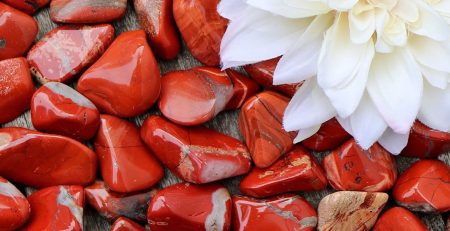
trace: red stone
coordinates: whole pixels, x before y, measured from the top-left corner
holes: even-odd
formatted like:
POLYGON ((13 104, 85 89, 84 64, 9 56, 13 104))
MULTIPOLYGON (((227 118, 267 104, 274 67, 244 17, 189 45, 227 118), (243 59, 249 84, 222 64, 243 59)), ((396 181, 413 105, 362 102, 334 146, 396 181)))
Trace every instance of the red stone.
POLYGON ((0 124, 8 122, 16 118, 17 117, 29 108, 30 103, 34 90, 34 85, 29 71, 29 67, 25 58, 15 58, 1 61, 0 62, 0 124))
POLYGON ((233 196, 233 212, 234 216, 233 221, 233 230, 258 231, 266 230, 287 231, 314 231, 317 224, 317 214, 314 208, 304 199, 298 195, 290 194, 285 194, 285 195, 259 200, 241 196, 233 196))
POLYGON ((337 147, 347 140, 352 137, 346 132, 335 118, 334 118, 322 124, 319 131, 315 134, 302 142, 302 145, 307 148, 314 151, 321 152, 331 150, 337 147))
POLYGON ((229 192, 222 186, 213 184, 209 185, 195 185, 187 183, 182 183, 167 187, 158 192, 152 200, 149 206, 147 215, 151 231, 181 230, 186 231, 222 231, 229 230, 231 217, 231 200, 229 192))
POLYGON ((112 41, 114 37, 114 28, 108 24, 100 24, 102 25, 84 26, 64 26, 58 27, 51 31, 32 47, 27 57, 32 72, 39 82, 44 83, 52 81, 57 82, 68 82, 72 80, 76 77, 84 70, 97 60, 106 49, 112 41))
POLYGON ((438 160, 421 160, 416 162, 400 175, 393 190, 393 195, 398 204, 409 209, 409 210, 422 212, 433 213, 437 212, 441 213, 450 211, 450 201, 449 197, 450 193, 450 167, 444 163, 438 160))
POLYGON ((375 231, 428 231, 427 226, 420 220, 421 219, 406 209, 399 207, 395 207, 388 210, 381 215, 372 230, 375 231))
POLYGON ((358 145, 354 139, 351 139, 325 157, 323 160, 323 164, 329 183, 334 189, 342 191, 355 191, 378 192, 387 191, 392 188, 397 178, 397 170, 393 156, 377 143, 372 146, 368 150, 364 150, 358 145))
POLYGON ((50 15, 51 19, 55 22, 62 23, 101 23, 110 22, 122 18, 125 14, 126 9, 127 5, 127 0, 52 0, 50 6, 50 15))
POLYGON ((33 96, 31 104, 31 117, 34 128, 40 131, 57 134, 70 137, 79 140, 83 141, 91 139, 96 133, 100 123, 100 115, 95 105, 82 95, 70 87, 61 83, 53 82, 49 82, 37 90, 33 96))
POLYGON ((5 3, 19 10, 28 14, 33 14, 39 9, 46 5, 51 1, 49 0, 3 0, 5 3))
POLYGON ((137 14, 140 25, 146 32, 150 40, 150 44, 154 50, 157 56, 167 60, 175 58, 179 52, 181 47, 173 16, 172 9, 173 0, 161 0, 157 1, 151 0, 134 0, 134 8, 137 14))
POLYGON ((5 179, 0 176, 0 230, 5 231, 10 231, 15 230, 21 226, 26 222, 29 217, 30 211, 30 206, 27 200, 23 194, 12 184, 5 179))
POLYGON ((145 229, 137 223, 129 219, 124 217, 120 217, 113 223, 110 229, 110 231, 145 231, 145 229))
POLYGON ((217 6, 220 0, 173 0, 173 12, 176 23, 187 46, 193 56, 203 64, 209 66, 219 66, 220 62, 219 51, 220 53, 220 43, 227 27, 228 21, 220 16, 217 11, 217 6))
POLYGON ((226 72, 232 82, 233 86, 233 95, 231 99, 226 106, 226 109, 231 110, 237 109, 241 108, 244 103, 251 97, 255 95, 260 89, 259 85, 251 79, 246 77, 238 72, 231 69, 227 69, 226 72))
POLYGON ((186 181, 194 183, 207 183, 247 173, 250 169, 251 165, 250 157, 246 147, 237 140, 226 135, 204 127, 196 127, 188 128, 176 125, 159 116, 150 116, 145 120, 141 130, 141 137, 147 145, 155 154, 162 163, 178 176, 186 181))
POLYGON ((145 146, 141 140, 138 127, 134 124, 110 115, 102 115, 100 128, 95 140, 95 150, 98 156, 99 160, 102 177, 105 182, 111 190, 125 193, 138 191, 148 189, 157 183, 164 176, 164 170, 158 161, 153 155, 145 146))
POLYGON ((79 186, 53 186, 35 192, 28 197, 31 207, 31 216, 29 221, 25 227, 20 230, 27 231, 58 230, 66 230, 79 231, 83 230, 83 217, 84 197, 83 188, 79 186))
POLYGON ((239 118, 239 128, 250 151, 253 160, 256 166, 260 168, 265 168, 271 165, 282 155, 290 150, 293 145, 293 140, 295 137, 295 133, 288 133, 283 128, 282 123, 284 112, 288 104, 289 99, 277 93, 266 91, 258 94, 247 101, 242 107, 239 118))
POLYGON ((38 26, 36 21, 32 17, 5 4, 0 2, 0 60, 22 56, 28 49, 31 45, 37 34, 38 30, 38 26))
POLYGON ((256 167, 247 175, 243 179, 240 184, 240 191, 245 194, 250 196, 259 198, 271 196, 287 192, 304 191, 317 191, 325 189, 327 185, 327 180, 322 169, 315 159, 310 153, 300 146, 295 146, 294 149, 287 153, 272 165, 264 170, 256 167))
POLYGON ((127 217, 127 218, 139 221, 146 221, 146 212, 148 207, 148 203, 155 194, 157 190, 146 191, 135 194, 129 194, 117 193, 110 191, 102 181, 97 181, 93 184, 85 188, 85 194, 88 202, 90 206, 94 208, 100 215, 110 220, 114 220, 120 217, 127 217))
POLYGON ((14 182, 22 183, 26 185, 38 188, 57 185, 87 185, 95 179, 96 173, 96 157, 94 152, 79 142, 63 136, 46 134, 22 128, 2 128, 0 131, 0 175, 14 182))
POLYGON ((413 126, 411 130, 407 146, 403 150, 401 154, 403 156, 415 157, 422 158, 435 158, 442 154, 450 152, 450 133, 441 131, 435 130, 426 126, 422 123, 420 121, 416 121, 413 126))
POLYGON ((121 117, 133 117, 139 115, 144 112, 152 106, 158 98, 161 86, 159 68, 151 50, 147 43, 144 30, 123 32, 111 45, 99 60, 88 69, 82 76, 78 82, 77 90, 88 98, 103 112, 121 117))

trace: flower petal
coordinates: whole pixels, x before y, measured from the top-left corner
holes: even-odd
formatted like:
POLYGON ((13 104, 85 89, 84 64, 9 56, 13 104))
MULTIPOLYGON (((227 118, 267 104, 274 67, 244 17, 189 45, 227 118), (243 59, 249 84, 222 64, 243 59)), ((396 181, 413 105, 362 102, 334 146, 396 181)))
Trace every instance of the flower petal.
POLYGON ((423 75, 431 85, 437 88, 444 89, 446 89, 450 81, 450 73, 443 72, 434 70, 423 65, 420 65, 421 69, 423 75))
POLYGON ((395 133, 393 130, 388 128, 380 138, 378 141, 381 146, 382 146, 388 151, 392 154, 397 155, 405 148, 408 142, 409 136, 410 133, 402 134, 395 133))
POLYGON ((449 63, 450 59, 450 49, 447 49, 443 42, 438 42, 429 38, 421 36, 410 36, 408 43, 408 47, 414 57, 419 63, 431 68, 435 70, 450 73, 450 67, 449 63))
POLYGON ((228 19, 231 20, 237 19, 241 14, 242 16, 242 12, 246 9, 247 5, 244 0, 223 0, 225 1, 220 1, 220 2, 217 9, 218 13, 223 17, 228 19))
POLYGON ((408 29, 412 32, 416 34, 421 35, 440 41, 445 41, 449 39, 450 35, 450 29, 449 25, 443 17, 438 13, 428 4, 422 1, 415 1, 418 7, 419 11, 419 20, 408 24, 409 25, 408 29))
POLYGON ((352 9, 349 14, 349 21, 350 37, 353 42, 358 44, 367 42, 372 36, 375 30, 375 10, 371 8, 372 7, 363 1, 359 1, 352 9))
POLYGON ((247 4, 260 9, 279 15, 290 18, 304 18, 327 13, 331 10, 326 4, 320 1, 308 0, 247 0, 247 4))
POLYGON ((321 125, 318 125, 313 127, 299 130, 299 131, 295 139, 294 138, 294 143, 298 143, 308 138, 317 133, 320 129, 321 125))
POLYGON ((327 0, 328 4, 330 7, 339 11, 345 11, 350 9, 359 1, 357 0, 327 0))
POLYGON ((426 82, 424 85, 424 92, 422 104, 418 117, 419 120, 426 125, 431 128, 436 129, 441 131, 450 132, 450 88, 444 89, 438 89, 433 87, 426 82))

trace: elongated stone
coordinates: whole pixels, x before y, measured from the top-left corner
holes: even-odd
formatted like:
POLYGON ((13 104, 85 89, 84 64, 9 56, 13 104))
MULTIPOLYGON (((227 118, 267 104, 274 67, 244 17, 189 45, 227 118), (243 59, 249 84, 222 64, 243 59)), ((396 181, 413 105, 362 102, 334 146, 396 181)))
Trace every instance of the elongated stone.
POLYGON ((442 154, 450 152, 450 133, 436 130, 429 128, 419 121, 416 121, 413 126, 410 133, 408 143, 401 153, 402 156, 416 157, 421 158, 435 158, 442 154))
POLYGON ((322 124, 318 132, 312 136, 302 141, 302 145, 307 148, 314 151, 321 152, 331 150, 337 147, 347 140, 351 138, 350 134, 346 132, 335 118, 334 118, 322 124))
POLYGON ((383 213, 377 221, 372 231, 428 231, 427 226, 421 221, 419 217, 418 217, 408 210, 401 207, 395 207, 390 209, 383 213))
POLYGON ((121 18, 124 16, 127 5, 127 0, 52 0, 50 6, 50 15, 51 19, 55 22, 62 23, 101 23, 110 22, 121 18))
POLYGON ((225 109, 232 110, 241 108, 244 103, 258 92, 260 88, 256 82, 249 78, 232 69, 227 69, 226 72, 230 79, 233 85, 233 96, 227 104, 225 109))
POLYGON ((0 176, 0 230, 5 231, 10 231, 15 230, 22 226, 28 219, 30 214, 30 205, 24 195, 12 184, 5 179, 0 176))
POLYGON ((2 1, 11 6, 19 10, 28 14, 33 14, 38 10, 49 3, 51 1, 49 0, 2 0, 2 1))

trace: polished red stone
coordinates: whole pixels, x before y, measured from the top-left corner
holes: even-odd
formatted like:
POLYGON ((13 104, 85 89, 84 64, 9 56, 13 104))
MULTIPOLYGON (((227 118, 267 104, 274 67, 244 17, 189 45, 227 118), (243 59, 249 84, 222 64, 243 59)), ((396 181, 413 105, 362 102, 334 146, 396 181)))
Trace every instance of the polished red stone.
POLYGON ((285 195, 259 200, 241 196, 233 196, 233 230, 258 231, 266 230, 287 231, 314 231, 317 224, 317 214, 314 208, 304 199, 298 195, 290 194, 285 194, 285 195))
POLYGON ((227 104, 233 96, 233 85, 226 73, 221 71, 217 68, 205 67, 198 67, 193 69, 182 71, 176 71, 166 74, 162 79, 162 86, 161 95, 159 103, 159 108, 165 117, 178 124, 189 126, 202 124, 214 118, 219 113, 224 110, 227 104))
POLYGON ((232 82, 233 86, 233 95, 232 97, 226 106, 226 109, 232 110, 241 108, 244 103, 251 97, 253 96, 259 91, 260 87, 256 82, 249 78, 232 69, 227 69, 226 72, 230 78, 232 82))
POLYGON ((114 28, 108 24, 100 24, 102 25, 84 26, 64 26, 58 27, 51 31, 32 47, 27 57, 32 72, 39 82, 44 83, 52 81, 57 82, 68 82, 76 77, 84 70, 97 60, 106 49, 112 41, 114 37, 114 28))
POLYGON ((102 178, 111 190, 125 193, 138 191, 148 189, 157 183, 164 176, 164 171, 161 165, 140 139, 140 135, 138 127, 134 124, 110 115, 102 115, 100 128, 95 140, 95 150, 98 156, 99 160, 102 178))
POLYGON ((29 231, 54 230, 66 230, 79 231, 83 230, 83 217, 84 197, 83 188, 79 186, 53 186, 34 192, 28 197, 31 207, 31 214, 29 222, 20 230, 29 231))
POLYGON ((96 133, 100 123, 100 115, 95 105, 82 95, 70 87, 61 83, 53 82, 49 82, 37 90, 33 96, 31 104, 31 117, 34 128, 40 131, 45 132, 63 135, 79 140, 83 141, 91 139, 96 133))
POLYGON ((52 0, 50 6, 50 15, 51 19, 55 22, 62 23, 99 23, 110 22, 122 18, 125 14, 126 9, 127 5, 127 0, 52 0))
POLYGON ((281 95, 274 92, 266 91, 268 92, 263 92, 249 99, 242 107, 239 118, 239 127, 249 149, 253 160, 256 166, 260 168, 266 168, 272 164, 282 155, 290 150, 293 145, 293 140, 295 137, 295 133, 288 133, 283 128, 282 123, 284 112, 288 104, 289 99, 281 95))
POLYGON ((393 190, 393 195, 398 204, 412 211, 428 212, 431 213, 437 212, 441 213, 450 211, 450 201, 449 197, 450 193, 450 166, 438 160, 420 160, 411 165, 406 171, 402 173, 397 181, 393 190))
POLYGON ((38 30, 38 26, 36 21, 32 17, 13 8, 5 4, 0 2, 0 60, 22 56, 28 49, 31 45, 37 34, 38 30))
POLYGON ((0 62, 0 124, 3 123, 9 122, 17 117, 29 108, 30 103, 34 90, 34 85, 29 71, 29 67, 25 58, 14 58, 1 61, 0 62))
POLYGON ((157 99, 159 95, 161 86, 159 68, 151 50, 147 43, 144 30, 123 32, 111 45, 99 60, 88 69, 82 76, 78 82, 77 90, 88 98, 103 112, 121 117, 133 117, 141 114, 151 107, 157 99))
POLYGON ((268 168, 262 169, 256 167, 247 175, 243 178, 240 184, 240 191, 245 194, 250 196, 259 198, 271 196, 287 192, 304 191, 317 191, 325 189, 327 185, 327 180, 322 169, 315 159, 310 153, 300 146, 295 146, 294 149, 287 153, 272 165, 268 168))
POLYGON ((134 0, 134 8, 137 14, 140 25, 146 32, 150 40, 150 44, 154 50, 157 56, 167 60, 175 58, 179 52, 181 47, 173 16, 172 9, 173 0, 161 0, 157 1, 151 0, 134 0))
POLYGON ((331 150, 337 147, 347 140, 352 137, 346 132, 335 118, 334 118, 322 124, 319 131, 315 134, 302 142, 302 145, 307 148, 314 151, 321 152, 331 150))
POLYGON ((372 146, 368 150, 364 150, 358 145, 354 139, 351 139, 338 148, 333 151, 323 159, 323 166, 328 180, 330 184, 334 189, 342 191, 355 191, 378 192, 387 191, 392 188, 397 178, 397 169, 395 164, 395 160, 391 154, 384 149, 377 143, 372 146))
POLYGON ((413 126, 410 133, 408 143, 401 153, 402 156, 406 156, 422 158, 435 158, 442 154, 450 152, 450 133, 436 130, 429 128, 419 121, 416 121, 413 126))
POLYGON ((124 217, 120 217, 113 223, 110 229, 110 231, 145 231, 144 227, 143 227, 137 223, 129 219, 124 217))
POLYGON ((27 200, 23 194, 12 184, 5 179, 0 176, 0 230, 5 231, 10 231, 15 230, 24 224, 28 220, 30 212, 30 206, 27 200))
POLYGON ((146 212, 148 207, 148 203, 155 194, 157 190, 146 191, 135 194, 127 194, 112 192, 107 187, 102 181, 96 181, 95 183, 85 188, 85 193, 87 201, 91 207, 92 207, 102 216, 110 220, 114 220, 120 217, 126 217, 130 219, 139 221, 141 222, 146 221, 146 212))
POLYGON ((49 0, 2 0, 2 1, 11 6, 19 10, 28 14, 32 14, 36 12, 39 9, 46 5, 51 1, 49 0))
POLYGON ((228 21, 220 16, 217 11, 217 6, 220 0, 173 0, 173 12, 176 23, 187 46, 193 56, 203 64, 209 66, 219 66, 220 62, 219 54, 221 41, 227 27, 228 21))
POLYGON ((420 220, 421 219, 406 209, 399 207, 395 207, 388 210, 381 215, 378 219, 372 231, 428 231, 427 226, 420 220))
POLYGON ((96 157, 94 152, 79 142, 63 136, 46 134, 22 128, 2 128, 0 131, 0 175, 14 182, 22 183, 26 185, 39 188, 56 185, 87 185, 95 179, 96 173, 96 157))
POLYGON ((229 230, 231 217, 231 200, 230 195, 226 188, 222 186, 213 184, 209 185, 197 185, 186 183, 182 183, 167 187, 158 192, 153 198, 149 206, 147 216, 151 231, 181 230, 186 231, 213 231, 224 231, 229 230))
POLYGON ((141 130, 141 137, 163 164, 180 177, 186 181, 194 183, 207 183, 247 173, 250 169, 251 165, 250 157, 246 147, 237 140, 226 135, 204 127, 195 127, 189 128, 176 125, 159 116, 150 116, 145 120, 141 130))

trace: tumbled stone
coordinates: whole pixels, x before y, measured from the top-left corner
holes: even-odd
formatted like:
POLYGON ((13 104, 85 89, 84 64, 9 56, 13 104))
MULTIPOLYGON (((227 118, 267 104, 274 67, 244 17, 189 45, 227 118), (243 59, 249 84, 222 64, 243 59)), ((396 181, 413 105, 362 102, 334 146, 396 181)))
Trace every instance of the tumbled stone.
POLYGON ((126 9, 127 5, 127 0, 52 0, 50 6, 50 15, 51 19, 55 22, 62 23, 101 23, 110 22, 122 18, 125 14, 126 9))
POLYGON ((110 229, 110 231, 145 231, 145 229, 137 223, 129 219, 124 217, 120 217, 113 223, 110 229))
POLYGON ((439 131, 428 127, 419 121, 416 121, 413 126, 410 133, 408 143, 401 153, 402 156, 416 157, 421 158, 435 158, 442 154, 450 152, 450 133, 446 132, 439 131))
POLYGON ((369 231, 375 223, 378 216, 387 202, 389 196, 385 193, 361 192, 345 191, 341 191, 326 196, 320 201, 318 209, 319 222, 318 223, 318 230, 321 231, 327 230, 328 231, 354 230, 369 231))
POLYGON ((95 140, 95 150, 98 156, 99 160, 102 178, 111 190, 118 192, 128 193, 148 189, 157 183, 164 176, 164 170, 158 161, 148 149, 141 140, 138 127, 133 123, 108 115, 101 115, 101 125, 95 140))
POLYGON ((144 112, 152 106, 158 98, 161 86, 159 68, 151 50, 147 43, 144 30, 123 32, 111 45, 99 60, 88 69, 82 76, 78 82, 77 90, 88 98, 103 112, 121 117, 133 117, 139 115, 144 112))
POLYGON ((436 160, 420 160, 411 165, 406 171, 401 174, 394 187, 393 191, 393 195, 398 204, 412 211, 431 213, 439 212, 440 213, 450 211, 450 201, 449 197, 450 193, 450 167, 443 162, 436 160))
POLYGON ((0 230, 5 231, 10 231, 15 230, 22 226, 28 219, 30 214, 30 206, 27 199, 25 197, 16 187, 5 179, 0 176, 0 230))
POLYGON ((226 72, 230 78, 233 85, 233 96, 227 104, 225 109, 232 110, 241 108, 244 103, 251 97, 255 95, 259 90, 259 86, 256 82, 251 79, 244 76, 236 71, 231 69, 227 69, 226 72))
POLYGON ((94 152, 79 142, 63 136, 46 134, 22 128, 2 128, 0 131, 0 175, 12 181, 38 188, 57 185, 87 185, 95 179, 96 173, 96 157, 94 152))
POLYGON ((28 14, 33 14, 39 9, 46 5, 51 1, 49 0, 2 0, 2 1, 11 6, 19 10, 28 14))
POLYGON ((286 194, 284 195, 270 198, 262 200, 258 200, 240 196, 233 196, 233 230, 260 231, 265 230, 288 231, 314 231, 317 224, 317 214, 314 208, 304 199, 298 195, 290 194, 286 194))
POLYGON ((209 185, 197 185, 186 183, 182 183, 167 187, 158 192, 153 198, 149 206, 147 217, 152 231, 180 230, 187 231, 224 231, 229 230, 231 217, 231 200, 230 195, 226 188, 222 186, 213 184, 209 185))
POLYGON ((207 183, 247 173, 250 169, 251 165, 250 157, 246 147, 236 139, 210 129, 203 127, 183 127, 172 123, 160 116, 150 116, 145 120, 141 130, 141 137, 147 145, 155 154, 162 163, 178 176, 186 181, 194 183, 207 183))
POLYGON ((84 70, 97 60, 106 49, 112 41, 114 37, 114 28, 108 24, 100 24, 102 25, 82 26, 61 26, 54 29, 47 34, 38 42, 32 47, 27 57, 32 72, 39 82, 43 84, 47 82, 68 82, 72 80, 80 74, 84 70))
POLYGON ((306 139, 302 142, 302 145, 307 148, 314 151, 321 152, 331 150, 337 147, 347 140, 351 138, 350 134, 346 132, 335 118, 334 118, 322 124, 318 132, 310 137, 306 139))
POLYGON ((388 210, 382 214, 374 226, 373 231, 428 231, 427 226, 420 220, 421 219, 406 209, 399 207, 395 207, 388 210))

